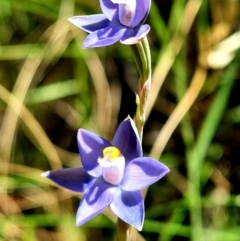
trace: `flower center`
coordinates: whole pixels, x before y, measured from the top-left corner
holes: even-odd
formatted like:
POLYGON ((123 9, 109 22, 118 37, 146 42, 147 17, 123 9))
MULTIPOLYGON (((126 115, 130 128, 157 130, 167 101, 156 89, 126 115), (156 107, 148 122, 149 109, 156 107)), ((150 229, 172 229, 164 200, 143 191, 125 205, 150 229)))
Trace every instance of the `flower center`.
POLYGON ((113 3, 118 4, 119 4, 119 19, 122 24, 126 26, 131 27, 135 16, 136 10, 136 0, 111 0, 113 3))
POLYGON ((105 159, 106 157, 109 161, 113 161, 117 158, 121 156, 122 156, 122 155, 119 149, 115 147, 108 147, 103 150, 103 155, 105 159))
POLYGON ((124 171, 125 163, 125 159, 122 155, 119 149, 115 147, 108 147, 103 150, 103 158, 98 158, 98 162, 99 164, 102 168, 102 174, 105 181, 110 183, 114 185, 116 185, 120 183, 122 179, 124 171))

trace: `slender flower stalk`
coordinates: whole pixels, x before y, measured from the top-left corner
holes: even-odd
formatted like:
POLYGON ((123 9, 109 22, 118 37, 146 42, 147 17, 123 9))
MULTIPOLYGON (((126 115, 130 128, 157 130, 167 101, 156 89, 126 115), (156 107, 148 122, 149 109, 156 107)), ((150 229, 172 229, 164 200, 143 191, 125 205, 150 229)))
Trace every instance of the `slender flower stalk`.
POLYGON ((140 139, 142 139, 143 129, 145 122, 145 116, 147 105, 148 96, 151 88, 151 57, 150 50, 148 42, 147 37, 144 37, 136 46, 132 46, 133 51, 137 65, 139 66, 139 63, 141 63, 141 70, 138 66, 138 69, 140 69, 139 73, 140 77, 139 84, 139 90, 136 96, 137 111, 136 112, 135 121, 138 131, 140 139))
MULTIPOLYGON (((132 49, 134 54, 134 58, 139 72, 140 77, 139 84, 139 90, 136 96, 136 100, 137 108, 135 118, 135 122, 139 137, 142 142, 143 129, 145 122, 145 116, 147 105, 147 101, 151 86, 151 57, 150 50, 148 42, 147 37, 144 37, 140 42, 135 45, 132 45, 132 49)), ((126 223, 122 220, 118 218, 117 227, 117 241, 130 241, 132 233, 132 226, 126 223)))

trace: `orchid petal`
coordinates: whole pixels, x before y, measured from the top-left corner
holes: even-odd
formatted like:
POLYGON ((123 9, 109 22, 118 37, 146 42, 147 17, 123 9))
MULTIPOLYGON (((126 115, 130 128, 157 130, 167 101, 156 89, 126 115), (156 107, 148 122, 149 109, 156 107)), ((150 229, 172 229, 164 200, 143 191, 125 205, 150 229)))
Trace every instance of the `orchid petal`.
POLYGON ((147 157, 143 157, 141 158, 137 158, 131 161, 128 165, 125 170, 124 177, 120 185, 122 189, 128 191, 132 191, 141 190, 157 181, 167 174, 169 172, 169 168, 160 162, 154 159, 147 157))
POLYGON ((121 22, 119 20, 119 15, 118 4, 114 4, 111 0, 100 0, 100 4, 102 11, 107 18, 111 21, 117 22, 117 23, 121 22))
POLYGON ((80 168, 69 168, 51 171, 46 172, 41 175, 49 179, 59 185, 72 191, 79 192, 84 192, 91 186, 95 179, 89 175, 88 174, 83 168, 79 167, 80 168))
POLYGON ((118 189, 114 196, 114 198, 111 204, 110 203, 110 207, 115 214, 121 219, 127 223, 133 226, 139 230, 140 231, 142 230, 144 215, 144 204, 142 196, 140 192, 141 191, 130 192, 124 191, 120 189, 118 189))
POLYGON ((151 4, 151 0, 135 0, 137 1, 136 6, 136 10, 135 10, 136 12, 135 17, 133 21, 132 27, 134 28, 136 26, 143 20, 145 19, 148 14, 150 9, 151 4))
POLYGON ((126 164, 131 160, 142 156, 142 149, 135 124, 132 119, 128 117, 120 124, 116 132, 112 142, 113 146, 116 146, 122 153, 125 158, 126 162, 126 164))
POLYGON ((94 14, 94 15, 76 16, 74 16, 68 19, 71 23, 89 33, 91 33, 102 28, 103 28, 107 27, 110 23, 110 22, 106 17, 104 14, 94 14))
POLYGON ((140 42, 142 38, 143 38, 147 35, 150 30, 150 26, 146 24, 138 27, 136 27, 132 29, 128 29, 128 31, 126 31, 124 35, 120 40, 121 43, 124 44, 130 45, 132 44, 136 44, 140 42))
POLYGON ((87 36, 83 44, 83 48, 101 47, 110 45, 120 40, 126 30, 126 28, 120 25, 118 26, 109 26, 105 28, 99 30, 92 33, 87 36))
POLYGON ((81 201, 77 212, 76 221, 76 225, 79 226, 83 224, 100 213, 112 202, 114 194, 116 190, 116 187, 103 181, 102 179, 99 179, 91 186, 85 194, 81 201))
POLYGON ((98 163, 98 158, 102 156, 103 156, 102 152, 104 148, 111 146, 112 146, 110 142, 99 136, 86 130, 80 129, 77 136, 78 144, 79 151, 83 167, 89 174, 95 177, 99 177, 102 173, 102 169, 98 163))

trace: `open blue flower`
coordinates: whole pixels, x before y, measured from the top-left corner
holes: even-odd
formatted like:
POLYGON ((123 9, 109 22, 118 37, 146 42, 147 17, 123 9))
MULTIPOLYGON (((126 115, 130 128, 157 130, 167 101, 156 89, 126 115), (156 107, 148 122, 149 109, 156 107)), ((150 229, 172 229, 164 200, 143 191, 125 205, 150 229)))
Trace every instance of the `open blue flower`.
POLYGON ((149 25, 146 24, 142 25, 141 24, 146 18, 149 12, 151 0, 99 0, 100 4, 103 14, 99 14, 82 16, 76 16, 69 18, 69 19, 73 24, 89 33, 90 33, 86 38, 83 44, 83 48, 101 47, 110 45, 120 40, 121 43, 126 44, 135 44, 139 42, 142 38, 146 36, 150 29, 149 25))
POLYGON ((83 167, 63 169, 45 172, 43 175, 61 186, 76 192, 84 192, 84 196, 81 200, 77 213, 76 222, 77 226, 80 226, 103 211, 108 205, 119 218, 140 230, 142 229, 144 217, 144 202, 140 190, 143 189, 162 178, 170 170, 165 165, 154 159, 147 157, 142 157, 142 150, 134 122, 129 116, 119 126, 111 143, 103 138, 96 135, 88 131, 81 129, 78 132, 78 143, 80 155, 83 167))

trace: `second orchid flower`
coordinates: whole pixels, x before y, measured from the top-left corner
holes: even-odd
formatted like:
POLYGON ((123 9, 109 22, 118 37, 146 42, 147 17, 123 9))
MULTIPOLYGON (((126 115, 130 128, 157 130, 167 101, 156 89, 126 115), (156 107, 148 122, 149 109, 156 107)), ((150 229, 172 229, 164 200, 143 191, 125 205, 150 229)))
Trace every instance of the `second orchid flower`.
POLYGON ((78 143, 80 155, 83 167, 70 168, 50 171, 42 174, 59 185, 70 190, 85 193, 78 208, 76 224, 79 226, 83 224, 100 213, 109 206, 116 215, 125 222, 141 230, 143 225, 144 217, 144 202, 140 191, 162 178, 169 172, 169 168, 162 163, 149 157, 143 157, 141 145, 137 132, 136 127, 132 119, 128 117, 119 126, 115 134, 112 143, 95 134, 82 129, 78 130, 78 143))
POLYGON ((118 41, 124 44, 134 44, 138 43, 141 39, 147 35, 150 29, 149 25, 145 24, 142 25, 148 15, 151 3, 151 0, 100 0, 100 5, 103 13, 99 14, 80 16, 76 16, 69 18, 69 21, 73 23, 73 24, 89 33, 81 47, 86 48, 100 47, 107 46, 113 44, 118 41))

